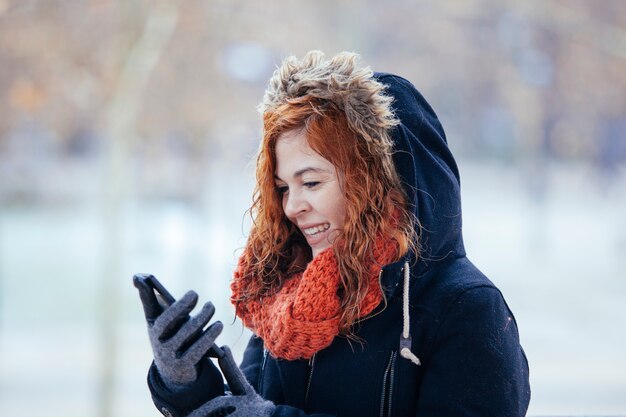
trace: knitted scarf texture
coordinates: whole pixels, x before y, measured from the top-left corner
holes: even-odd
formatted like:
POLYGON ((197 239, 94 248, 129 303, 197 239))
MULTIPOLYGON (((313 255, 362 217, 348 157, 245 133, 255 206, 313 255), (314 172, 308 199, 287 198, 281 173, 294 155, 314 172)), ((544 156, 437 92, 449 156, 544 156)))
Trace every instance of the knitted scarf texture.
MULTIPOLYGON (((330 345, 339 332, 339 323, 341 315, 341 300, 337 293, 341 282, 336 258, 332 248, 328 248, 319 254, 309 263, 304 271, 288 278, 281 289, 274 295, 264 297, 260 300, 249 300, 237 302, 245 292, 246 283, 250 281, 243 272, 242 255, 231 285, 232 293, 231 300, 236 307, 236 313, 247 327, 263 339, 266 348, 274 357, 288 360, 309 359, 317 352, 330 345)), ((383 298, 379 280, 380 271, 383 266, 393 261, 397 254, 397 243, 391 239, 376 239, 372 261, 368 263, 368 290, 360 305, 360 318, 369 314, 379 305, 383 298)))

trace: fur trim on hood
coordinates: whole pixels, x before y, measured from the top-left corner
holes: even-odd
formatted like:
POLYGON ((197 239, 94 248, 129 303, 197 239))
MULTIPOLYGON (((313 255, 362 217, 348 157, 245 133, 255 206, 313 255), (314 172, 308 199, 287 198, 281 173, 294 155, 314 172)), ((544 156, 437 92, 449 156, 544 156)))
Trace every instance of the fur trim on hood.
POLYGON ((309 96, 333 102, 346 114, 349 125, 352 130, 374 146, 381 147, 383 151, 391 152, 392 142, 389 136, 389 130, 400 122, 394 115, 391 106, 392 98, 384 94, 385 85, 376 80, 370 67, 360 68, 355 64, 359 56, 355 53, 343 52, 328 60, 324 60, 324 53, 320 51, 309 51, 301 61, 293 56, 286 58, 272 76, 258 110, 263 114, 274 111, 280 106, 300 97, 309 96))
POLYGON ((391 154, 393 158, 393 167, 399 176, 410 208, 418 222, 420 253, 416 272, 421 273, 431 265, 450 256, 465 256, 462 238, 462 228, 459 172, 453 156, 448 146, 443 128, 432 108, 421 94, 408 80, 393 74, 373 72, 369 67, 362 68, 355 65, 359 55, 345 51, 327 60, 321 51, 309 51, 301 61, 292 56, 285 59, 272 75, 259 110, 265 115, 292 101, 308 96, 333 102, 345 112, 349 124, 353 131, 371 145, 370 153, 391 154))

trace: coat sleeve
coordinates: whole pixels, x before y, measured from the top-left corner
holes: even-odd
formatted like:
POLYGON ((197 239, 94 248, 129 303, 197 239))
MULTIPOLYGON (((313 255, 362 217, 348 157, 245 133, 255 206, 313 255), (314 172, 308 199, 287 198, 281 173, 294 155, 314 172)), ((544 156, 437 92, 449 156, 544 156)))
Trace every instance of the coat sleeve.
POLYGON ((516 321, 497 288, 484 286, 470 289, 457 296, 450 306, 439 328, 430 359, 423 364, 424 372, 419 394, 417 417, 455 416, 464 417, 476 417, 525 416, 530 397, 527 360, 520 345, 516 321))
POLYGON ((201 363, 199 370, 198 379, 193 383, 174 391, 171 390, 164 384, 154 363, 150 367, 147 380, 149 389, 154 403, 156 407, 162 414, 174 417, 183 417, 209 400, 223 394, 225 388, 222 376, 220 372, 210 359, 206 358, 201 363))

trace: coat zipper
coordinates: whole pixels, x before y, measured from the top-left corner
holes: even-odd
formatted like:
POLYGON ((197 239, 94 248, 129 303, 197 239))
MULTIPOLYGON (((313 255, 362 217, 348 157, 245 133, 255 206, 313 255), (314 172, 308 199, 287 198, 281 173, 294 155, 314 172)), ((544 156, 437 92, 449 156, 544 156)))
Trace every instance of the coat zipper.
POLYGON ((380 409, 380 417, 391 416, 392 404, 393 389, 393 385, 395 370, 395 359, 397 355, 397 351, 392 351, 387 367, 386 367, 383 379, 383 385, 381 394, 380 409), (385 405, 387 405, 387 412, 385 415, 385 405))
POLYGON ((262 387, 263 383, 263 377, 267 359, 268 355, 268 350, 264 348, 263 353, 263 358, 257 386, 258 386, 258 391, 260 395, 263 395, 262 387))
POLYGON ((393 396, 394 382, 395 376, 394 378, 396 361, 397 352, 393 351, 395 352, 392 352, 392 362, 390 374, 389 388, 388 407, 388 416, 392 416, 392 406, 393 396))
POLYGON ((309 361, 309 365, 310 367, 309 372, 309 376, 307 384, 306 392, 305 397, 305 405, 308 409, 308 401, 310 388, 312 380, 315 362, 316 355, 315 353, 309 361))

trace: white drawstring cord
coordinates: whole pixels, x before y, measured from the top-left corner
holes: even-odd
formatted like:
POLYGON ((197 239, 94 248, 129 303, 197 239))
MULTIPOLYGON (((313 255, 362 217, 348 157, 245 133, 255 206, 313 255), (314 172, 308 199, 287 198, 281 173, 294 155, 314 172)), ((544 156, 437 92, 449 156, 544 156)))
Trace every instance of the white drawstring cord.
POLYGON ((409 291, 410 273, 408 260, 406 261, 404 267, 403 299, 403 331, 400 340, 400 355, 417 365, 422 365, 419 359, 411 350, 411 344, 412 342, 410 332, 409 302, 409 291))

